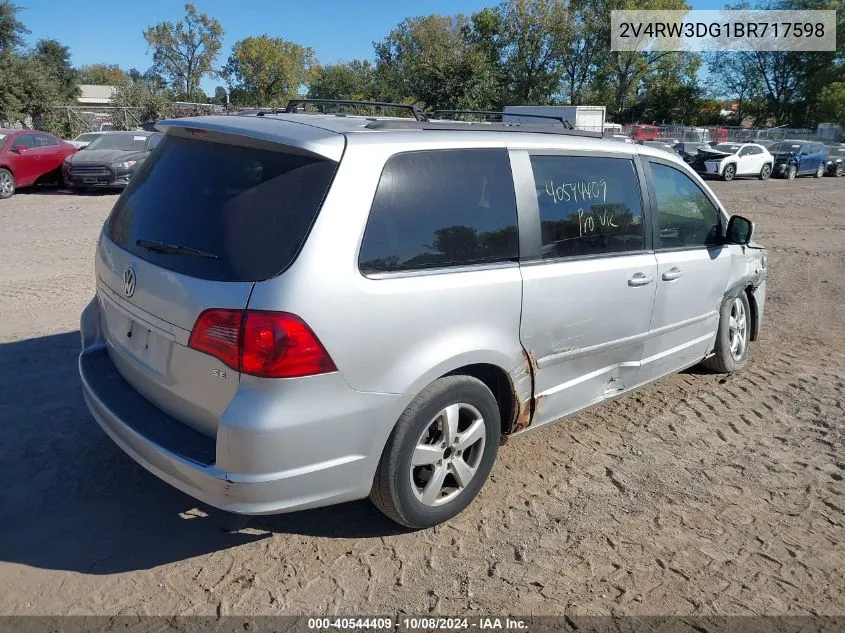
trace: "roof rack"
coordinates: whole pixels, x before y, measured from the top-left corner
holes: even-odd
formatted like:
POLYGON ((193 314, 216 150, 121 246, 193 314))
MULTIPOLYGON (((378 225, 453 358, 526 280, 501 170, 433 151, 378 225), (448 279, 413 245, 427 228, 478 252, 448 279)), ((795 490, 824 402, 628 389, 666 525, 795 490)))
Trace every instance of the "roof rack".
MULTIPOLYGON (((545 119, 552 120, 559 122, 567 129, 571 130, 575 129, 568 120, 562 117, 550 115, 544 115, 531 113, 487 111, 479 110, 436 110, 432 116, 437 119, 441 115, 457 115, 466 114, 492 116, 497 116, 501 119, 506 115, 517 117, 545 119)), ((518 121, 512 123, 518 125, 518 121)))
POLYGON ((284 110, 276 112, 295 113, 297 107, 302 105, 309 104, 327 105, 329 104, 350 106, 371 107, 391 108, 402 109, 410 111, 417 122, 425 122, 429 121, 428 117, 418 105, 414 104, 393 103, 389 102, 349 100, 300 98, 289 100, 284 110))
POLYGON ((560 125, 524 125, 505 123, 490 123, 482 122, 478 123, 450 121, 431 121, 425 122, 409 120, 395 120, 380 119, 369 122, 364 128, 372 130, 429 130, 452 131, 477 131, 512 132, 568 135, 595 138, 602 138, 603 134, 598 132, 570 129, 560 125))

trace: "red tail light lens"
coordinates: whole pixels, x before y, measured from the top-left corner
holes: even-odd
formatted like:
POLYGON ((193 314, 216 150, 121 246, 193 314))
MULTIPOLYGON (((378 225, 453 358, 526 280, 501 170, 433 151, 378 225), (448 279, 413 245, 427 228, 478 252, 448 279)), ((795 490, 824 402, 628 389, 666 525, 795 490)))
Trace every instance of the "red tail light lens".
POLYGON ((197 319, 189 340, 189 347, 216 357, 230 367, 237 370, 239 365, 239 340, 243 316, 243 312, 235 310, 210 309, 203 312, 197 319))
POLYGON ((299 317, 288 313, 251 311, 207 310, 200 315, 190 338, 190 347, 210 354, 243 373, 262 377, 281 378, 301 377, 337 371, 336 367, 317 337, 299 317))

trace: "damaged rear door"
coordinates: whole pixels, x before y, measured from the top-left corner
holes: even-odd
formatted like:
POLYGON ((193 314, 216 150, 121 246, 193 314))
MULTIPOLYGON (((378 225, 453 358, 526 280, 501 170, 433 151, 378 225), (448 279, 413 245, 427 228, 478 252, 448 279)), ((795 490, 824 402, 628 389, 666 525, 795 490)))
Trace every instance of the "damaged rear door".
POLYGON ((644 343, 648 333, 655 296, 657 266, 643 196, 643 176, 639 163, 628 154, 541 150, 525 151, 511 150, 512 163, 533 186, 533 196, 524 191, 519 203, 535 206, 535 225, 523 227, 525 251, 529 256, 522 259, 523 299, 520 339, 534 363, 534 412, 531 427, 548 423, 637 384, 644 343))

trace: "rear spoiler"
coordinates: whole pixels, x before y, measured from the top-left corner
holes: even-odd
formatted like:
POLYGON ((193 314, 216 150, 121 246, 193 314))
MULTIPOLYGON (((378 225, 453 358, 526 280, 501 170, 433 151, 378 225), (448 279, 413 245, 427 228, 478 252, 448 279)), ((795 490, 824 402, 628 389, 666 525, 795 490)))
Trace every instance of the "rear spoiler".
POLYGON ((345 136, 336 132, 301 123, 296 120, 274 117, 269 119, 274 125, 268 125, 268 119, 251 117, 213 116, 204 116, 163 120, 156 123, 156 129, 169 135, 187 137, 208 133, 252 139, 263 145, 275 144, 293 148, 299 152, 320 157, 339 162, 345 148, 345 136))

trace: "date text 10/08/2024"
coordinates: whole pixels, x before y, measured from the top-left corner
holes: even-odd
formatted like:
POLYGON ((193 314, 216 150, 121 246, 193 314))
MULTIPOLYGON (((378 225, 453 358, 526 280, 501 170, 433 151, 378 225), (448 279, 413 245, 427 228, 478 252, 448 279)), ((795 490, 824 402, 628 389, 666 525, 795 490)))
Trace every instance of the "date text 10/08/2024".
POLYGON ((529 629, 527 623, 521 619, 506 617, 412 617, 404 616, 399 618, 381 617, 351 618, 320 617, 307 619, 307 629, 314 631, 349 630, 376 631, 431 631, 435 630, 452 631, 478 630, 485 631, 520 631, 524 633, 529 629))

